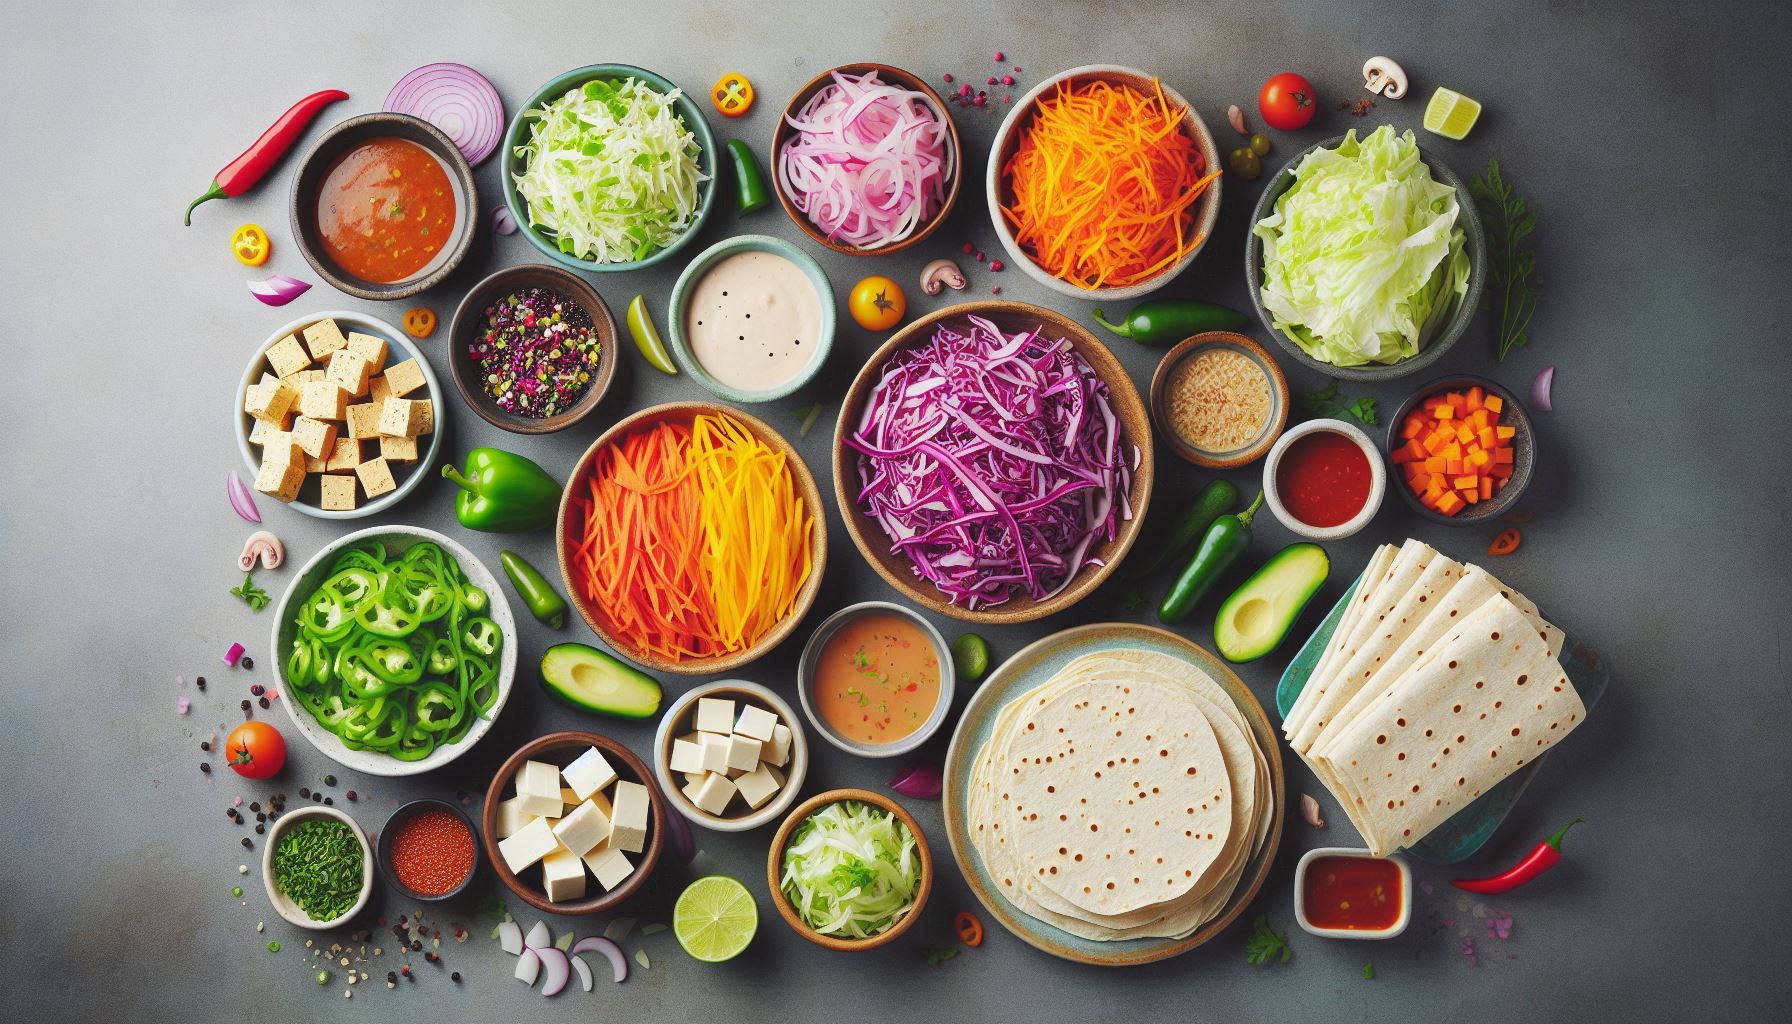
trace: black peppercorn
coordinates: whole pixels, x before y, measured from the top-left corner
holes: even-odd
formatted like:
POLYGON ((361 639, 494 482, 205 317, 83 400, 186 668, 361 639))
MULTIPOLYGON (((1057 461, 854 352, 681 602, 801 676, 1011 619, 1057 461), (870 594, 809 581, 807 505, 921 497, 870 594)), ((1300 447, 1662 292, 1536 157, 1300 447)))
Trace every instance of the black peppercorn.
POLYGON ((332 774, 327 774, 323 779, 324 784, 327 786, 334 787, 337 783, 336 777, 332 774))
POLYGON ((271 706, 269 698, 264 696, 259 699, 260 708, 267 709, 271 706))
POLYGON ((246 836, 241 839, 241 843, 244 848, 253 848, 253 844, 250 838, 246 836))
POLYGON ((457 984, 461 982, 461 977, 460 972, 456 971, 451 973, 451 981, 457 984))
POLYGON ((201 772, 208 775, 211 773, 212 769, 209 763, 203 762, 200 765, 201 772))
POLYGON ((250 656, 245 655, 240 658, 239 663, 240 667, 246 670, 253 670, 254 665, 253 660, 250 656))
POLYGON ((199 675, 196 679, 196 686, 200 691, 204 691, 206 688, 206 682, 205 677, 199 675))

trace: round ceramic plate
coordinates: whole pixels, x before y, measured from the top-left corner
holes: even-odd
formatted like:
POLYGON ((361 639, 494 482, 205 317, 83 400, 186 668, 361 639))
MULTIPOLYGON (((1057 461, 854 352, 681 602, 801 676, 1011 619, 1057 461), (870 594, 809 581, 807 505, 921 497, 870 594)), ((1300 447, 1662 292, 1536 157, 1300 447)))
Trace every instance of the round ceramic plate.
POLYGON ((1005 662, 975 691, 957 726, 947 756, 942 800, 948 841, 963 876, 985 908, 1006 929, 1030 945, 1060 958, 1101 966, 1129 966, 1161 960, 1194 949, 1226 928, 1256 895, 1274 861, 1281 835, 1284 781, 1277 736, 1259 702, 1235 673, 1213 654, 1178 635, 1158 628, 1128 622, 1077 626, 1036 641, 1005 662), (1120 649, 1141 649, 1181 659, 1206 673, 1230 695, 1246 720, 1272 771, 1271 829, 1267 840, 1249 863, 1224 911, 1194 933, 1181 939, 1156 938, 1101 942, 1077 937, 1018 910, 997 892, 996 885, 970 839, 966 801, 973 760, 989 738, 996 715, 1008 703, 1051 678, 1073 659, 1087 654, 1120 649))

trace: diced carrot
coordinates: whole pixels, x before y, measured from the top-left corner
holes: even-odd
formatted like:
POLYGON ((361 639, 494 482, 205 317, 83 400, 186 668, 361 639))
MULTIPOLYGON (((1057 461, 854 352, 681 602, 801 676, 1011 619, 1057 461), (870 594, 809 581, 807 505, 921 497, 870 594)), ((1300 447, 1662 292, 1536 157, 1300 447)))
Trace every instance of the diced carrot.
POLYGON ((1471 428, 1478 431, 1488 425, 1488 413, 1483 407, 1482 409, 1477 409, 1470 413, 1466 420, 1471 428))
POLYGON ((1453 441, 1445 445, 1442 453, 1448 458, 1459 459, 1462 457, 1463 451, 1462 445, 1458 442, 1453 441))
POLYGON ((1503 410, 1503 399, 1496 395, 1488 394, 1485 399, 1484 404, 1485 408, 1492 413, 1497 414, 1503 410))
POLYGON ((1451 479, 1451 486, 1455 489, 1459 490, 1478 489, 1479 486, 1477 474, 1466 474, 1466 475, 1455 477, 1451 479))
POLYGON ((1465 472, 1465 466, 1463 461, 1459 458, 1447 458, 1445 465, 1445 473, 1451 476, 1455 476, 1460 475, 1465 472))
POLYGON ((1449 486, 1447 478, 1441 474, 1433 474, 1428 478, 1427 485, 1428 489, 1440 491, 1447 490, 1449 486))
POLYGON ((1426 451, 1433 455, 1439 454, 1447 442, 1440 431, 1434 431, 1423 440, 1422 445, 1426 451))
POLYGON ((1435 506, 1436 510, 1448 516, 1454 516, 1464 505, 1463 501, 1455 492, 1445 491, 1437 500, 1435 506))
POLYGON ((1435 418, 1442 420, 1451 420, 1455 419, 1456 407, 1453 403, 1446 403, 1439 406, 1435 409, 1435 418))
POLYGON ((1493 476, 1484 476, 1481 482, 1481 498, 1484 500, 1489 500, 1494 496, 1495 482, 1493 476))
MULTIPOLYGON (((1410 464, 1416 461, 1423 462, 1422 458, 1416 460, 1412 454, 1406 446, 1402 446, 1394 451, 1391 457, 1392 461, 1397 464, 1410 464)), ((1422 447, 1420 452, 1424 455, 1422 447)))
POLYGON ((1418 482, 1428 477, 1421 464, 1409 462, 1403 465, 1402 470, 1403 475, 1409 486, 1417 488, 1418 482))
POLYGON ((1473 442, 1475 438, 1475 429, 1466 423, 1459 423, 1455 432, 1456 439, 1463 444, 1469 444, 1473 442))
POLYGON ((1451 407, 1459 413, 1466 411, 1467 407, 1466 396, 1460 392, 1449 392, 1446 396, 1446 400, 1451 407))
POLYGON ((1401 437, 1408 440, 1417 438, 1424 428, 1424 419, 1415 413, 1408 416, 1402 426, 1401 437))
POLYGON ((1431 456, 1424 461, 1424 468, 1428 473, 1435 474, 1442 474, 1447 472, 1447 461, 1445 457, 1441 456, 1431 456))
POLYGON ((1478 469, 1487 465, 1492 461, 1494 456, 1482 449, 1476 449, 1468 453, 1464 460, 1468 465, 1478 469))
POLYGON ((1496 447, 1496 441, 1494 427, 1484 426, 1478 431, 1477 438, 1478 442, 1484 449, 1492 449, 1496 447))
POLYGON ((1480 491, 1478 487, 1473 489, 1463 490, 1458 492, 1464 502, 1470 505, 1477 504, 1480 500, 1480 491))
POLYGON ((1420 442, 1415 439, 1408 441, 1404 448, 1415 460, 1422 461, 1430 455, 1420 442))
POLYGON ((1488 472, 1492 475, 1503 480, 1510 477, 1514 471, 1514 467, 1512 463, 1507 462, 1503 463, 1497 461, 1488 467, 1488 472))
POLYGON ((1493 454, 1493 458, 1496 463, 1505 464, 1512 464, 1514 461, 1514 450, 1506 446, 1495 450, 1493 454))
POLYGON ((1497 426, 1495 429, 1495 435, 1497 439, 1504 440, 1510 440, 1514 438, 1516 433, 1516 428, 1509 426, 1497 426))

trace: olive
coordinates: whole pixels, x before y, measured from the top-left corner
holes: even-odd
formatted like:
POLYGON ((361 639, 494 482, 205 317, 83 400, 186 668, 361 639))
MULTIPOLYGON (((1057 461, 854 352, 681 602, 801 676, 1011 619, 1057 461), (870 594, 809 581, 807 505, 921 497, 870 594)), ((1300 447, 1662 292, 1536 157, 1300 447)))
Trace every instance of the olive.
POLYGON ((1271 142, 1267 135, 1259 132, 1250 136, 1248 145, 1251 152, 1259 157, 1268 154, 1271 148, 1271 142))
POLYGON ((1227 161, 1228 170, 1246 180, 1255 180, 1261 173, 1261 161, 1258 156, 1249 149, 1241 147, 1230 152, 1227 161))

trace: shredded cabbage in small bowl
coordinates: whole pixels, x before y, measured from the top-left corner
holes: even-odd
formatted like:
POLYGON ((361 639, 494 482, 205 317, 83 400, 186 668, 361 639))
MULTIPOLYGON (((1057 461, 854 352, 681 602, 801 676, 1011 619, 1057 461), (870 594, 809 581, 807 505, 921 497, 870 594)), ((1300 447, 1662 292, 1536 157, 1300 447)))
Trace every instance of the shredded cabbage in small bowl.
POLYGON ((906 824, 890 812, 855 800, 833 803, 812 814, 794 831, 783 855, 780 886, 800 919, 817 932, 832 936, 865 939, 886 931, 913 910, 921 878, 921 863, 914 836, 906 824))
POLYGON ((700 184, 709 178, 699 168, 700 149, 696 137, 676 112, 677 89, 665 95, 632 77, 620 81, 594 80, 523 114, 533 120, 528 142, 516 148, 515 155, 523 160, 524 173, 513 176, 518 193, 526 202, 530 224, 549 233, 561 252, 597 263, 637 262, 672 244, 691 228, 701 203, 700 184))

